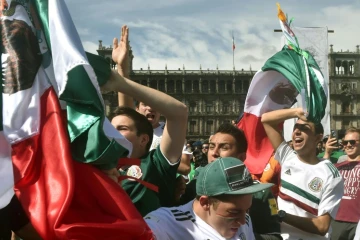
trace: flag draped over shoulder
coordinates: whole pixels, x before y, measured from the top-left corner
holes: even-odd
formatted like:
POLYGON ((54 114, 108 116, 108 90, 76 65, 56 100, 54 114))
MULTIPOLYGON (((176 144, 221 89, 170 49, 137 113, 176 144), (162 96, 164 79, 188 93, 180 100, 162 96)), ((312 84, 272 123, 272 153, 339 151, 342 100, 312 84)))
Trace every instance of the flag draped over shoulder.
POLYGON ((246 161, 244 161, 252 174, 261 174, 274 151, 261 122, 261 117, 263 113, 279 109, 290 108, 299 97, 300 95, 304 110, 308 113, 307 118, 311 121, 319 123, 324 115, 327 102, 327 88, 322 74, 318 65, 310 53, 301 49, 295 36, 290 27, 291 21, 289 21, 278 5, 278 15, 281 27, 286 38, 287 42, 283 48, 273 56, 267 60, 262 68, 255 75, 252 80, 246 97, 243 116, 238 125, 239 128, 243 129, 249 142, 246 161))
POLYGON ((151 239, 151 232, 125 192, 117 184, 98 169, 109 169, 117 166, 120 158, 129 155, 133 146, 113 128, 105 116, 104 106, 99 87, 109 79, 111 71, 109 64, 102 58, 84 52, 82 45, 67 8, 63 0, 38 0, 32 1, 12 0, 9 6, 6 2, 1 17, 2 52, 1 57, 2 69, 0 131, 0 209, 7 205, 15 192, 36 229, 43 239, 151 239))

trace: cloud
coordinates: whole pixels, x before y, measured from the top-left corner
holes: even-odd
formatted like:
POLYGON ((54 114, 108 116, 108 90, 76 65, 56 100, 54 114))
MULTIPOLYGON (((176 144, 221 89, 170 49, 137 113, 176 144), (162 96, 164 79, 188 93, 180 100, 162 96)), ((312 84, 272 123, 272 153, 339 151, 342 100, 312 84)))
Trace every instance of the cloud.
MULTIPOLYGON (((92 0, 80 0, 74 1, 66 0, 82 40, 86 49, 96 53, 97 46, 96 41, 102 39, 104 45, 112 45, 112 37, 119 36, 120 25, 127 24, 130 28, 130 36, 131 44, 135 58, 133 63, 134 69, 146 69, 149 63, 152 69, 164 69, 167 63, 168 69, 179 69, 184 64, 186 69, 199 69, 200 64, 206 69, 215 69, 217 65, 222 69, 232 69, 233 62, 232 45, 232 33, 234 34, 236 47, 235 54, 235 69, 248 69, 251 64, 254 70, 260 68, 268 58, 281 49, 280 40, 282 33, 274 33, 273 29, 279 28, 275 3, 261 0, 245 1, 230 0, 225 2, 214 0, 177 0, 172 1, 164 0, 151 1, 141 0, 125 0, 121 2, 110 0, 103 2, 92 0), (82 12, 77 11, 81 6, 82 12)), ((322 1, 305 0, 300 2, 293 0, 283 3, 282 8, 291 17, 295 17, 294 26, 305 27, 327 26, 331 29, 335 30, 335 34, 329 34, 329 44, 333 43, 336 50, 349 49, 354 51, 360 37, 360 32, 357 25, 360 21, 360 4, 355 1, 345 0, 340 3, 332 0, 322 1)))

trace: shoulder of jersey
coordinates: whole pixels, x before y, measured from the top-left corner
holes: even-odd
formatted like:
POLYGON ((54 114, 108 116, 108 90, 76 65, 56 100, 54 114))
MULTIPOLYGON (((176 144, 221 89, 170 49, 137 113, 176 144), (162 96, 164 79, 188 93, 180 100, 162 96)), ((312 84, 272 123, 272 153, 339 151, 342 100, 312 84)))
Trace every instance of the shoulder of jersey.
POLYGON ((337 168, 328 160, 322 160, 321 164, 325 165, 324 166, 324 168, 327 173, 330 177, 332 179, 341 178, 341 175, 337 168))

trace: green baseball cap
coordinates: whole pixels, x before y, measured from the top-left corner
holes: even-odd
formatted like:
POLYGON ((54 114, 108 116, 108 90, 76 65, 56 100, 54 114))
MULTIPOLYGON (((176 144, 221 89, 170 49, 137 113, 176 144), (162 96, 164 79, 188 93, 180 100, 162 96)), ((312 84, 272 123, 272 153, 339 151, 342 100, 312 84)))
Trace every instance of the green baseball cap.
POLYGON ((196 191, 197 195, 212 196, 223 195, 221 194, 237 195, 252 194, 269 188, 274 185, 270 183, 261 183, 256 181, 254 182, 249 172, 244 163, 240 160, 236 158, 230 157, 226 157, 224 158, 219 158, 213 162, 204 167, 200 172, 197 178, 196 187, 196 191))

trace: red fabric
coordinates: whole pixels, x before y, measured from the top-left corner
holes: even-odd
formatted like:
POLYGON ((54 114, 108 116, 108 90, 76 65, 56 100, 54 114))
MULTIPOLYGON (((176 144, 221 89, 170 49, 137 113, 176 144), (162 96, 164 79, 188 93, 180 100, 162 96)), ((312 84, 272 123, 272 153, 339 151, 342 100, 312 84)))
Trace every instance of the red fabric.
POLYGON ((269 161, 270 157, 271 157, 274 150, 266 134, 262 123, 261 122, 261 117, 259 117, 250 113, 244 113, 242 118, 239 122, 237 126, 244 131, 246 137, 248 142, 248 149, 246 154, 246 158, 245 162, 244 162, 251 174, 262 174, 265 167, 269 161))
POLYGON ((43 239, 127 239, 152 239, 152 233, 140 215, 123 189, 99 170, 90 165, 76 162, 72 160, 67 132, 64 128, 64 122, 61 116, 61 112, 57 96, 52 87, 41 96, 41 120, 40 133, 13 146, 12 158, 14 166, 15 184, 15 191, 20 200, 32 223, 43 239))

